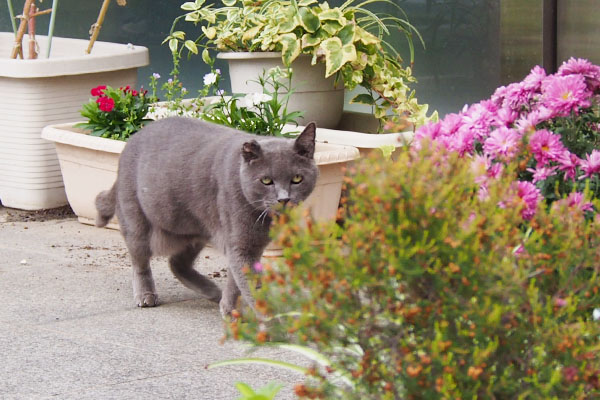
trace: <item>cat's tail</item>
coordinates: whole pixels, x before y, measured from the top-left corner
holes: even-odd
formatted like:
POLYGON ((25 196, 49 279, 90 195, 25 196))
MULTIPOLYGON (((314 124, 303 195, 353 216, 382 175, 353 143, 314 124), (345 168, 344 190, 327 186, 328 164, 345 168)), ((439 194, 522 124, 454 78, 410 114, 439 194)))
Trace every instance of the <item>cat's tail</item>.
POLYGON ((98 211, 95 223, 97 227, 103 227, 107 225, 110 219, 114 216, 115 212, 116 204, 116 182, 110 190, 104 191, 98 194, 95 200, 96 209, 98 211))

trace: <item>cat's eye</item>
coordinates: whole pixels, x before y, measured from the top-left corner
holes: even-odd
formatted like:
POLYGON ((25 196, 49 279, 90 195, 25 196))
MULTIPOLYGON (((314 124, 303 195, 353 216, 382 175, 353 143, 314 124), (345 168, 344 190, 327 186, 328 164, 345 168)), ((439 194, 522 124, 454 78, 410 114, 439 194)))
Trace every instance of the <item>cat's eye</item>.
POLYGON ((273 184, 273 180, 269 177, 264 177, 259 181, 265 185, 269 185, 273 184))
POLYGON ((303 178, 302 176, 297 174, 298 175, 295 175, 292 179, 292 183, 296 184, 300 184, 298 183, 302 182, 303 178))

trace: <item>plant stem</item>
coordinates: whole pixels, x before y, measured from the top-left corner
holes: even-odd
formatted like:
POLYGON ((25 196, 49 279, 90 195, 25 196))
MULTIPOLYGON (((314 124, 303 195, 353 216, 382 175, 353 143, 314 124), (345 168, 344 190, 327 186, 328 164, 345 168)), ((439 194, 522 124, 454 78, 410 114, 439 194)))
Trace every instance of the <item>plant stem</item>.
POLYGON ((37 59, 36 44, 35 38, 36 20, 35 20, 38 9, 34 2, 30 6, 29 14, 28 27, 29 45, 28 43, 29 59, 37 59))
POLYGON ((90 41, 87 49, 85 54, 90 54, 94 44, 98 36, 107 11, 108 7, 110 3, 110 0, 104 0, 96 23, 92 25, 90 41))
POLYGON ((16 37, 17 33, 17 29, 15 19, 14 11, 12 3, 12 0, 7 0, 7 4, 9 12, 10 19, 13 31, 16 37))
POLYGON ((56 10, 58 5, 58 0, 53 0, 52 6, 52 10, 50 18, 48 34, 48 41, 46 54, 46 58, 50 58, 51 49, 55 23, 56 10))

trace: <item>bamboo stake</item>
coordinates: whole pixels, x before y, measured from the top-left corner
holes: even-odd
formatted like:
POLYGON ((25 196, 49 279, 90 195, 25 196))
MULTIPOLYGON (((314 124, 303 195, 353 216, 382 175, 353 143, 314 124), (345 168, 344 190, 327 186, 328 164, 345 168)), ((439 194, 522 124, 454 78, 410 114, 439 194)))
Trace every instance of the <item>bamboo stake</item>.
POLYGON ((35 3, 31 3, 28 24, 29 47, 28 45, 29 53, 29 59, 37 59, 36 45, 35 36, 35 18, 38 11, 39 11, 35 3))
POLYGON ((58 3, 58 0, 53 0, 50 20, 48 33, 48 37, 47 39, 48 41, 46 53, 46 58, 50 58, 51 49, 54 30, 55 22, 56 11, 58 3))
POLYGON ((11 54, 11 59, 16 59, 18 54, 23 59, 22 40, 24 35, 27 27, 29 16, 29 11, 32 4, 35 0, 26 0, 24 6, 23 11, 23 15, 18 17, 21 19, 13 47, 11 54))
POLYGON ((92 25, 90 32, 91 38, 90 36, 90 41, 87 49, 85 54, 90 54, 93 46, 98 36, 104 20, 110 1, 111 0, 104 0, 101 9, 96 23, 92 25))

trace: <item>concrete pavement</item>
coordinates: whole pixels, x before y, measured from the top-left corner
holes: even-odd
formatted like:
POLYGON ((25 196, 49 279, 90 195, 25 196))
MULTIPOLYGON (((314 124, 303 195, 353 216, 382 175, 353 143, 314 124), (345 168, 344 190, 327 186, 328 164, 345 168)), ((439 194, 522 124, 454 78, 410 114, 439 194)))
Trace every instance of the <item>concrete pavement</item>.
MULTIPOLYGON (((169 270, 165 259, 154 259, 153 270, 161 305, 155 308, 141 309, 135 307, 132 295, 128 255, 119 232, 80 224, 74 217, 45 221, 11 221, 8 209, 0 208, 0 399, 168 399, 227 400, 239 397, 233 382, 242 381, 257 389, 272 380, 286 384, 277 399, 293 399, 293 385, 304 378, 294 373, 263 366, 238 366, 206 370, 205 366, 211 362, 244 356, 247 346, 238 342, 219 343, 223 335, 223 324, 217 305, 199 298, 175 279, 169 270)), ((224 258, 213 250, 207 249, 200 256, 195 267, 204 274, 223 275, 224 258)), ((262 349, 253 355, 276 358, 288 361, 303 361, 297 356, 273 349, 262 349)), ((224 286, 225 277, 214 278, 218 285, 224 286)))

